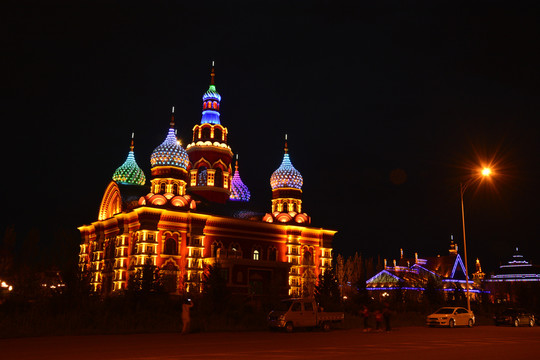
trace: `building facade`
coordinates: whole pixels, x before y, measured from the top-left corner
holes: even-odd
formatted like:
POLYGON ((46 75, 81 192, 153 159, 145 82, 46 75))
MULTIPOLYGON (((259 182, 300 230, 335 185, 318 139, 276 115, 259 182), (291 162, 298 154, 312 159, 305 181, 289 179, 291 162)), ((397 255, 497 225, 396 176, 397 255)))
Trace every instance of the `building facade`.
POLYGON ((220 113, 221 97, 215 86, 215 71, 212 65, 209 89, 204 93, 201 122, 193 127, 193 141, 184 149, 177 139, 175 130, 174 107, 165 140, 150 154, 151 176, 148 185, 144 173, 135 160, 133 136, 127 159, 115 172, 103 196, 96 221, 78 228, 82 238, 79 257, 80 271, 88 275, 93 292, 105 295, 126 290, 135 279, 149 267, 154 281, 159 281, 168 293, 200 292, 206 265, 217 265, 232 292, 238 294, 296 296, 311 294, 319 274, 332 265, 332 241, 336 231, 311 226, 311 219, 302 209, 302 175, 292 166, 286 142, 282 164, 272 175, 270 181, 272 192, 270 212, 266 214, 246 210, 251 194, 240 178, 237 158, 234 175, 232 169, 233 152, 227 142, 228 130, 221 124, 220 113))

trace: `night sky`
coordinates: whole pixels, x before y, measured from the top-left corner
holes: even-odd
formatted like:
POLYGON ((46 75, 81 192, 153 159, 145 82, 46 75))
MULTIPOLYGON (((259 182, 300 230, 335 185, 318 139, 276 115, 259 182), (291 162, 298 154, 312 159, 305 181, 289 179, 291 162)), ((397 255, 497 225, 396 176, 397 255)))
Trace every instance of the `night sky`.
POLYGON ((193 2, 153 2, 153 6, 137 7, 130 2, 118 1, 108 5, 82 2, 15 4, 1 12, 2 125, 2 203, 8 214, 2 215, 2 225, 37 226, 48 223, 72 229, 96 220, 101 197, 115 169, 123 163, 129 150, 131 132, 135 131, 135 156, 139 165, 150 179, 150 154, 164 140, 169 124, 171 106, 175 105, 178 134, 185 146, 191 139, 193 126, 200 122, 202 97, 208 86, 211 60, 215 60, 217 89, 221 96, 221 123, 229 129, 228 143, 239 158, 241 177, 252 193, 253 206, 266 213, 270 208, 271 190, 268 180, 283 158, 284 134, 288 134, 291 161, 303 176, 304 209, 312 218, 312 226, 338 230, 333 246, 338 253, 397 258, 402 247, 406 256, 447 254, 451 233, 462 247, 459 183, 485 162, 497 165, 493 182, 471 185, 464 194, 470 264, 478 256, 488 272, 511 256, 514 246, 519 246, 528 258, 540 264, 538 165, 538 138, 540 62, 540 10, 534 2, 496 1, 426 1, 337 1, 255 4, 251 3, 193 2))

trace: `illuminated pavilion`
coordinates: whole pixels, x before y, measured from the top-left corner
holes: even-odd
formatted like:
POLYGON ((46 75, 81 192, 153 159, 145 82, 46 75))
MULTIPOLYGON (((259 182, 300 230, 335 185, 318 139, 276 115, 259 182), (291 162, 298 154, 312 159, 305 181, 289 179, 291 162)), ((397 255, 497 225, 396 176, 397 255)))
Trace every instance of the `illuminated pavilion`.
MULTIPOLYGON (((381 298, 387 296, 392 296, 394 292, 401 291, 403 296, 412 299, 418 299, 422 295, 431 278, 441 285, 440 290, 444 292, 445 298, 451 298, 457 289, 466 290, 466 269, 458 250, 458 245, 451 241, 450 247, 448 255, 422 258, 421 259, 416 252, 414 258, 408 258, 403 256, 403 249, 400 250, 400 258, 393 260, 390 264, 384 258, 384 269, 366 281, 366 289, 375 297, 381 298)), ((482 292, 480 284, 482 274, 479 260, 478 259, 476 264, 477 270, 469 280, 469 290, 472 299, 477 298, 478 294, 482 292)))
POLYGON ((492 300, 496 302, 514 302, 519 300, 519 287, 532 287, 537 289, 540 285, 540 266, 531 263, 520 251, 517 246, 510 260, 505 263, 500 265, 498 271, 487 279, 484 280, 485 288, 490 290, 492 300))
POLYGON ((79 258, 80 271, 88 274, 94 292, 105 295, 126 290, 130 281, 146 267, 155 269, 153 281, 159 281, 168 293, 201 292, 203 274, 207 265, 218 264, 229 288, 236 294, 296 296, 312 294, 317 276, 331 265, 333 237, 336 231, 311 226, 311 219, 302 209, 302 175, 292 164, 286 142, 282 163, 270 178, 272 196, 270 212, 265 215, 250 210, 248 206, 251 194, 240 178, 237 159, 233 176, 232 167, 233 152, 227 142, 228 130, 221 124, 220 113, 221 96, 215 86, 215 71, 212 65, 210 85, 203 98, 201 122, 193 127, 193 141, 184 149, 175 135, 174 107, 165 140, 150 155, 151 170, 150 185, 135 159, 133 136, 127 159, 115 172, 102 198, 97 221, 79 227, 82 239, 79 258))

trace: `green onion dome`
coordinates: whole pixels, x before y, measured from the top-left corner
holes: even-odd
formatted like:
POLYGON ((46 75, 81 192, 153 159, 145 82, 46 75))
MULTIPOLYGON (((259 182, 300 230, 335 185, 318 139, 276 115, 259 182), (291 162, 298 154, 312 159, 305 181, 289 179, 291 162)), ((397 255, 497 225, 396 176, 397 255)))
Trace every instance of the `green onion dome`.
POLYGON ((117 168, 113 175, 112 179, 118 183, 132 185, 145 185, 146 179, 144 173, 140 168, 136 162, 134 154, 133 135, 130 150, 126 160, 121 166, 117 168))

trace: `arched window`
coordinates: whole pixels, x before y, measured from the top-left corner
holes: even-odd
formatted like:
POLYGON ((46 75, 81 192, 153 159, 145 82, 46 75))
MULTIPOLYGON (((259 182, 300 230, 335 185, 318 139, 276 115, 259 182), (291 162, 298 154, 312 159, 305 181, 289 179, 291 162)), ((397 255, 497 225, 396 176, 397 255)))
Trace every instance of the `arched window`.
POLYGON ((310 251, 306 250, 304 253, 304 257, 303 262, 304 265, 313 265, 313 260, 312 255, 310 251))
POLYGON ((204 166, 202 166, 198 168, 197 182, 197 186, 206 186, 207 184, 207 168, 204 166))
POLYGON ((160 186, 160 193, 165 193, 166 188, 166 184, 165 183, 161 183, 160 186))
POLYGON ((175 184, 173 184, 173 193, 176 195, 178 195, 178 186, 175 182, 175 184))
POLYGON ((282 212, 289 212, 288 203, 287 201, 286 201, 282 203, 282 212))
POLYGON ((214 130, 214 140, 222 141, 222 130, 220 128, 216 127, 214 130))
POLYGON ((210 140, 211 136, 211 131, 210 127, 207 126, 203 128, 201 132, 201 140, 205 141, 210 140))
POLYGON ((254 250, 253 253, 253 260, 260 260, 260 251, 258 250, 254 250))
POLYGON ((203 109, 206 109, 207 107, 207 103, 205 102, 203 102, 203 109))
POLYGON ((164 250, 164 254, 171 255, 177 255, 177 250, 176 241, 172 238, 167 238, 165 241, 164 250))
POLYGON ((217 258, 219 254, 219 250, 220 250, 222 246, 221 243, 215 242, 211 245, 211 249, 212 257, 216 257, 217 258))
POLYGON ((213 103, 213 107, 212 105, 213 109, 217 109, 217 103, 215 100, 213 103))
POLYGON ((211 103, 213 102, 209 101, 207 102, 207 106, 210 110, 211 108, 211 103))
POLYGON ((214 182, 214 186, 223 188, 223 185, 224 181, 223 180, 223 171, 219 168, 217 168, 215 172, 214 182))
POLYGON ((268 256, 270 261, 277 261, 277 249, 273 247, 269 248, 269 254, 268 256))

